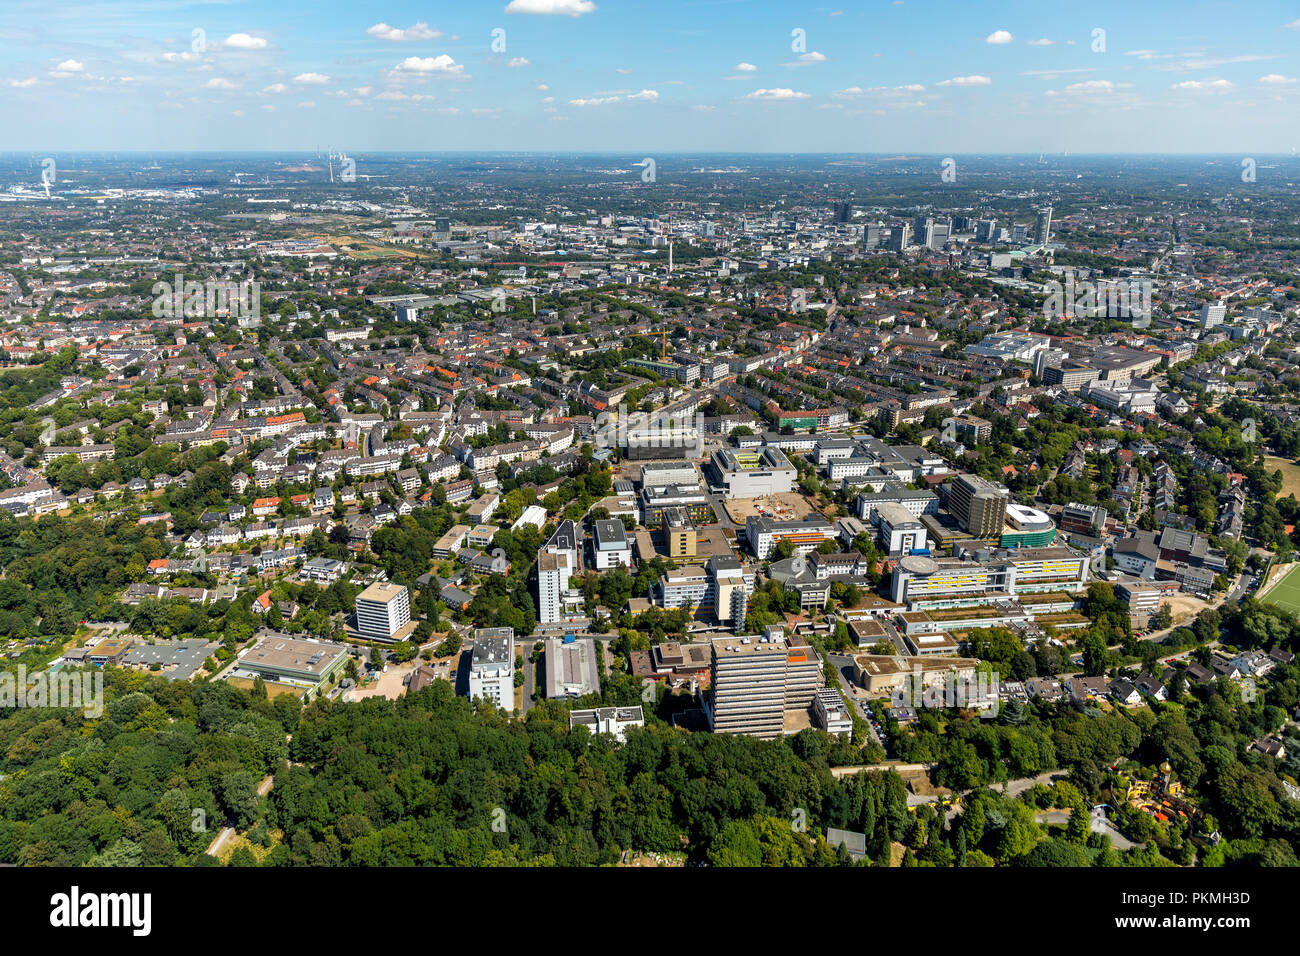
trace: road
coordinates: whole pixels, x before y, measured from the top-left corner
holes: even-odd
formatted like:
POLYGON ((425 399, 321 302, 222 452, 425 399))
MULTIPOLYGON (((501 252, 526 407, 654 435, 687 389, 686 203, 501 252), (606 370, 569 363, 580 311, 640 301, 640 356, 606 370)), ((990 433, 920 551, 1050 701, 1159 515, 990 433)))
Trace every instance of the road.
POLYGON ((855 693, 852 677, 854 662, 852 656, 831 654, 827 656, 834 667, 841 686, 842 695, 856 708, 859 716, 866 722, 869 739, 880 745, 888 755, 889 750, 887 742, 878 735, 872 725, 873 716, 867 708, 863 697, 855 693))
POLYGON ((1248 590, 1248 583, 1253 575, 1244 571, 1239 576, 1237 582, 1225 598, 1224 604, 1238 603, 1245 595, 1248 590))

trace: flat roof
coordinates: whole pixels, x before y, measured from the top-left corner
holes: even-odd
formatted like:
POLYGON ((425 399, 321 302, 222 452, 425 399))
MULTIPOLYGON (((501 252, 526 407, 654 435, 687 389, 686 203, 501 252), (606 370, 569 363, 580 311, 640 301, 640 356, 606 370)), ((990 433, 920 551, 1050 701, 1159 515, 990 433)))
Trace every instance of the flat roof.
POLYGON ((388 604, 406 590, 405 586, 391 582, 375 582, 363 590, 358 596, 357 600, 383 604, 388 604))
POLYGON ((281 670, 294 670, 320 676, 341 656, 347 653, 344 645, 330 642, 319 642, 292 638, 282 635, 273 635, 261 638, 257 644, 243 652, 238 658, 240 667, 263 667, 281 670))

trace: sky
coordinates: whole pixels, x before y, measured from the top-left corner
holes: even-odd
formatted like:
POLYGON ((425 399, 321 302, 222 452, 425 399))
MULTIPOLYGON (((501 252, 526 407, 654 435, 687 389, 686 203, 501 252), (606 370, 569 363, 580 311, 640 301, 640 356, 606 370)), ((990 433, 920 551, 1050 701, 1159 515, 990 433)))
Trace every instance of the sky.
POLYGON ((373 0, 3 0, 0 20, 0 151, 105 150, 435 151, 450 150, 689 152, 1011 153, 1292 153, 1300 144, 1300 2, 1185 0, 992 2, 960 0, 836 0, 830 5, 783 0, 373 0))

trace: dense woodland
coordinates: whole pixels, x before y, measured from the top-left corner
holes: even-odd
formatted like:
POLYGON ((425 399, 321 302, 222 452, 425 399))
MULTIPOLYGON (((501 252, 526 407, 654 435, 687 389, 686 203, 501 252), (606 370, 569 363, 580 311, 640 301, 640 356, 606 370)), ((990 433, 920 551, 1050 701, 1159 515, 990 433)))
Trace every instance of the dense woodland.
MULTIPOLYGON (((215 865, 203 852, 222 825, 236 826, 260 852, 241 846, 230 865, 351 865, 577 865, 615 862, 624 849, 683 854, 685 861, 709 865, 848 865, 851 861, 822 838, 829 826, 864 832, 871 864, 934 865, 1295 865, 1300 832, 1300 803, 1283 797, 1277 761, 1246 750, 1250 738, 1277 719, 1275 703, 1244 704, 1221 687, 1159 709, 1114 713, 1056 708, 1007 708, 997 720, 928 712, 898 739, 902 759, 935 761, 937 782, 972 793, 948 830, 930 808, 907 809, 907 790, 898 774, 877 771, 837 780, 829 768, 855 762, 853 745, 811 729, 775 742, 675 730, 654 717, 623 744, 568 727, 566 706, 542 703, 521 722, 460 697, 443 681, 404 699, 308 705, 219 682, 168 682, 153 675, 108 671, 106 713, 94 720, 77 711, 15 710, 0 719, 0 862, 27 865, 215 865), (1147 846, 1120 852, 1085 827, 1087 805, 1112 798, 1121 770, 1143 775, 1165 758, 1206 807, 1205 817, 1160 828, 1142 813, 1120 812, 1120 827, 1147 846), (1010 799, 985 788, 996 781, 1057 768, 1066 779, 1010 799), (1048 806, 1081 811, 1063 827, 1036 822, 1034 812, 1048 806), (257 797, 258 782, 269 773, 275 778, 268 798, 257 797), (1215 829, 1225 838, 1215 845, 1205 839, 1215 829)), ((1300 673, 1290 668, 1280 681, 1294 696, 1300 673)))

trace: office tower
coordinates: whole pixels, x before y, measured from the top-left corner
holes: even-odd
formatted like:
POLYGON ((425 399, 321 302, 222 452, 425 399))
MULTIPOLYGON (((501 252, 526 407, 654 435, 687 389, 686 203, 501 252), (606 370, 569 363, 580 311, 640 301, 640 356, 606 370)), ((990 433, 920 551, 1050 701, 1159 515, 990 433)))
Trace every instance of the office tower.
POLYGON ((484 698, 505 709, 514 709, 514 663, 513 628, 507 627, 481 628, 475 630, 468 685, 469 699, 484 698))
POLYGON ((973 475, 959 475, 949 487, 948 510, 960 523, 962 527, 976 537, 1000 537, 1004 524, 1009 493, 1007 488, 973 475))
POLYGON ((398 633, 410 623, 410 607, 409 592, 405 586, 387 582, 377 582, 366 588, 356 599, 355 607, 358 632, 364 637, 372 640, 389 641, 395 640, 398 633))
POLYGON ((577 528, 573 520, 563 520, 538 553, 537 571, 538 581, 538 619, 540 623, 560 622, 570 608, 581 603, 581 592, 576 592, 570 587, 571 577, 581 572, 580 555, 580 545, 577 528))
POLYGON ((948 240, 950 236, 951 227, 947 224, 937 223, 932 223, 928 230, 926 242, 926 247, 934 251, 941 250, 948 240))
POLYGON ((901 252, 908 248, 910 244, 910 224, 904 223, 891 228, 888 243, 888 248, 890 251, 901 252))
POLYGON ((1212 304, 1207 302, 1203 304, 1200 316, 1200 320, 1203 327, 1210 328, 1221 324, 1225 321, 1226 315, 1226 306, 1222 304, 1212 304))
POLYGON ((865 249, 872 249, 881 247, 884 231, 879 224, 865 226, 863 244, 865 249))
POLYGON ((957 216, 952 219, 951 227, 953 232, 962 233, 971 231, 973 221, 970 217, 962 216, 957 216))
POLYGON ((697 533, 684 509, 677 507, 664 509, 662 517, 662 529, 669 558, 695 557, 697 553, 697 533))
POLYGON ((1048 348, 1037 351, 1033 359, 1033 374, 1043 380, 1045 371, 1049 368, 1061 368, 1069 356, 1064 349, 1048 348))
POLYGON ((833 204, 833 221, 838 224, 849 223, 852 218, 852 208, 850 203, 846 202, 837 202, 833 204))
POLYGON ((1023 224, 1014 224, 1012 230, 1012 242, 1016 244, 1020 244, 1024 243, 1028 236, 1028 227, 1023 224))
POLYGON ((729 624, 735 632, 743 627, 746 617, 748 590, 744 577, 744 569, 740 562, 732 557, 715 557, 709 560, 708 572, 712 582, 714 615, 721 624, 729 624))
POLYGON ((924 215, 919 215, 913 218, 912 227, 912 233, 919 239, 924 235, 928 225, 934 221, 931 217, 924 215))
POLYGON ((976 224, 975 235, 976 241, 983 242, 991 242, 995 240, 997 233, 997 225, 996 220, 988 219, 978 220, 976 224))
POLYGON ((1034 238, 1035 245, 1043 246, 1049 243, 1052 218, 1052 206, 1047 206, 1038 211, 1035 223, 1034 238))
POLYGON ((822 684, 821 663, 816 653, 801 636, 786 635, 781 627, 769 627, 763 637, 723 638, 711 641, 712 660, 710 689, 703 697, 712 732, 745 734, 773 740, 785 732, 785 713, 807 710, 822 684))

